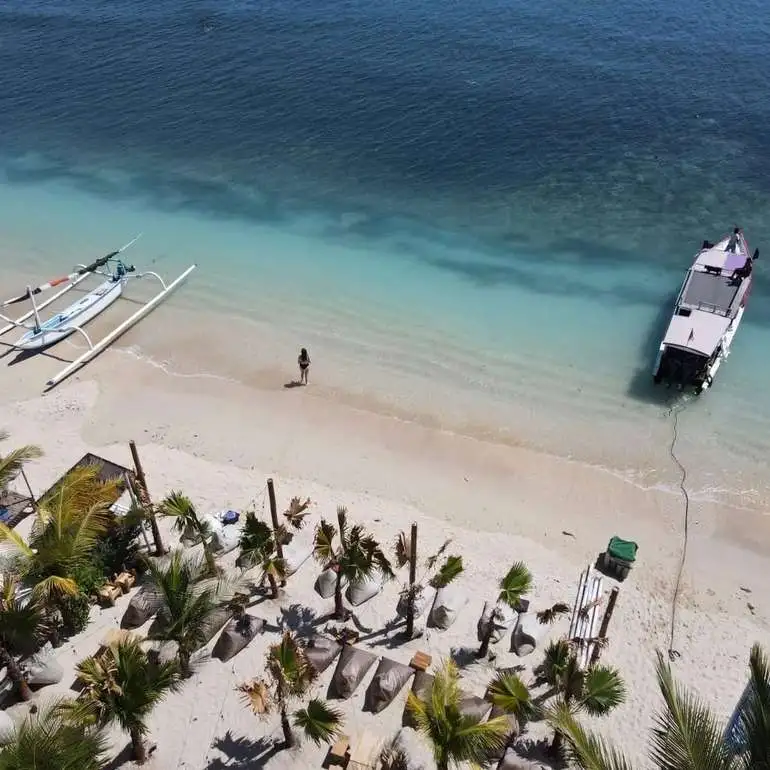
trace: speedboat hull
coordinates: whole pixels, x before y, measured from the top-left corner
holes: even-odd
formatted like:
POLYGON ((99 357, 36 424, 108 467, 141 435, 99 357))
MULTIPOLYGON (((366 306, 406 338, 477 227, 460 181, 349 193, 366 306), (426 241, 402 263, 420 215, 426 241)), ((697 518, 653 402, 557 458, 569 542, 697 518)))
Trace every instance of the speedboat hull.
POLYGON ((716 374, 729 354, 732 341, 743 317, 753 281, 753 262, 758 256, 758 250, 749 257, 748 245, 742 233, 738 233, 715 244, 704 242, 685 278, 676 301, 673 314, 664 338, 660 345, 653 370, 654 382, 700 393, 710 387, 716 374))
POLYGON ((102 283, 96 288, 61 312, 42 323, 39 329, 33 329, 25 333, 14 345, 16 349, 28 351, 41 349, 56 343, 69 336, 113 304, 122 294, 125 284, 125 278, 116 280, 110 279, 102 283))

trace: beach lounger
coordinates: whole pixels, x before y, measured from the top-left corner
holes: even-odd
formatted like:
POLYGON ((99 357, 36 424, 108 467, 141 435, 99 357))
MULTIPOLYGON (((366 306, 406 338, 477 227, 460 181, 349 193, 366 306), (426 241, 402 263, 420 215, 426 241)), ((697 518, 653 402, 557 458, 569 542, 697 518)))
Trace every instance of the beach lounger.
POLYGON ((264 631, 266 621, 249 613, 245 613, 240 618, 233 618, 227 622, 212 651, 212 656, 217 658, 224 662, 231 659, 248 645, 256 636, 264 631))
MULTIPOLYGON (((421 700, 426 701, 430 696, 435 677, 423 671, 418 670, 415 674, 412 685, 412 693, 421 700)), ((416 728, 416 724, 407 706, 405 706, 402 718, 402 725, 406 727, 416 728)))
POLYGON ((411 667, 386 658, 382 658, 367 689, 363 708, 373 713, 378 713, 387 707, 396 697, 415 672, 411 667))
POLYGON ((312 668, 319 675, 326 670, 342 651, 342 644, 336 640, 327 636, 318 634, 312 637, 307 643, 305 647, 305 653, 312 668))
POLYGON ((376 654, 350 646, 344 645, 336 669, 332 678, 330 689, 333 697, 344 700, 350 698, 378 657, 376 654))

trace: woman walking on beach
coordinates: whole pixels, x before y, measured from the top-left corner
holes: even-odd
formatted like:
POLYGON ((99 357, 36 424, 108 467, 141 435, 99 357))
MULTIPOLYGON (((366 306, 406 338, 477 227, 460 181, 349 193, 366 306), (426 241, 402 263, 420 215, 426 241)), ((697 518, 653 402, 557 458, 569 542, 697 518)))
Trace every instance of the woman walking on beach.
POLYGON ((298 363, 300 371, 300 384, 304 385, 308 385, 308 372, 311 361, 307 350, 303 347, 298 358, 298 363))

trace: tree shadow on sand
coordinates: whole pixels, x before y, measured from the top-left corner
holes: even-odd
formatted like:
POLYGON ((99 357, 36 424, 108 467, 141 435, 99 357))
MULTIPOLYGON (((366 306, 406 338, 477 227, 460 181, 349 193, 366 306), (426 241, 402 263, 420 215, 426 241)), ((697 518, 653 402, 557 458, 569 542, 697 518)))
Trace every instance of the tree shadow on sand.
POLYGON ((268 736, 263 736, 255 740, 244 737, 234 738, 229 729, 225 735, 215 739, 211 746, 222 754, 225 758, 217 757, 212 758, 203 770, 257 770, 264 767, 273 756, 283 749, 283 742, 268 736))

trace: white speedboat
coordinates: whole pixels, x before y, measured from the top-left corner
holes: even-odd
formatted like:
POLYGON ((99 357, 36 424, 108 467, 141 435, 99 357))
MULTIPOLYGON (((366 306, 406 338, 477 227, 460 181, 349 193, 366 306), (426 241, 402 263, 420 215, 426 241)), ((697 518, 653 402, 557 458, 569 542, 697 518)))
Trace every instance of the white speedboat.
POLYGON ((719 368, 728 355, 733 338, 743 316, 753 281, 753 265, 759 254, 758 248, 751 256, 746 239, 738 227, 733 233, 715 244, 705 241, 685 279, 676 301, 672 318, 660 346, 653 371, 654 382, 675 385, 679 390, 692 388, 697 394, 710 387, 719 368))
POLYGON ((116 274, 64 310, 27 332, 15 343, 14 347, 21 350, 36 350, 46 347, 62 340, 93 319, 115 302, 122 295, 127 279, 125 274, 119 276, 116 274))

